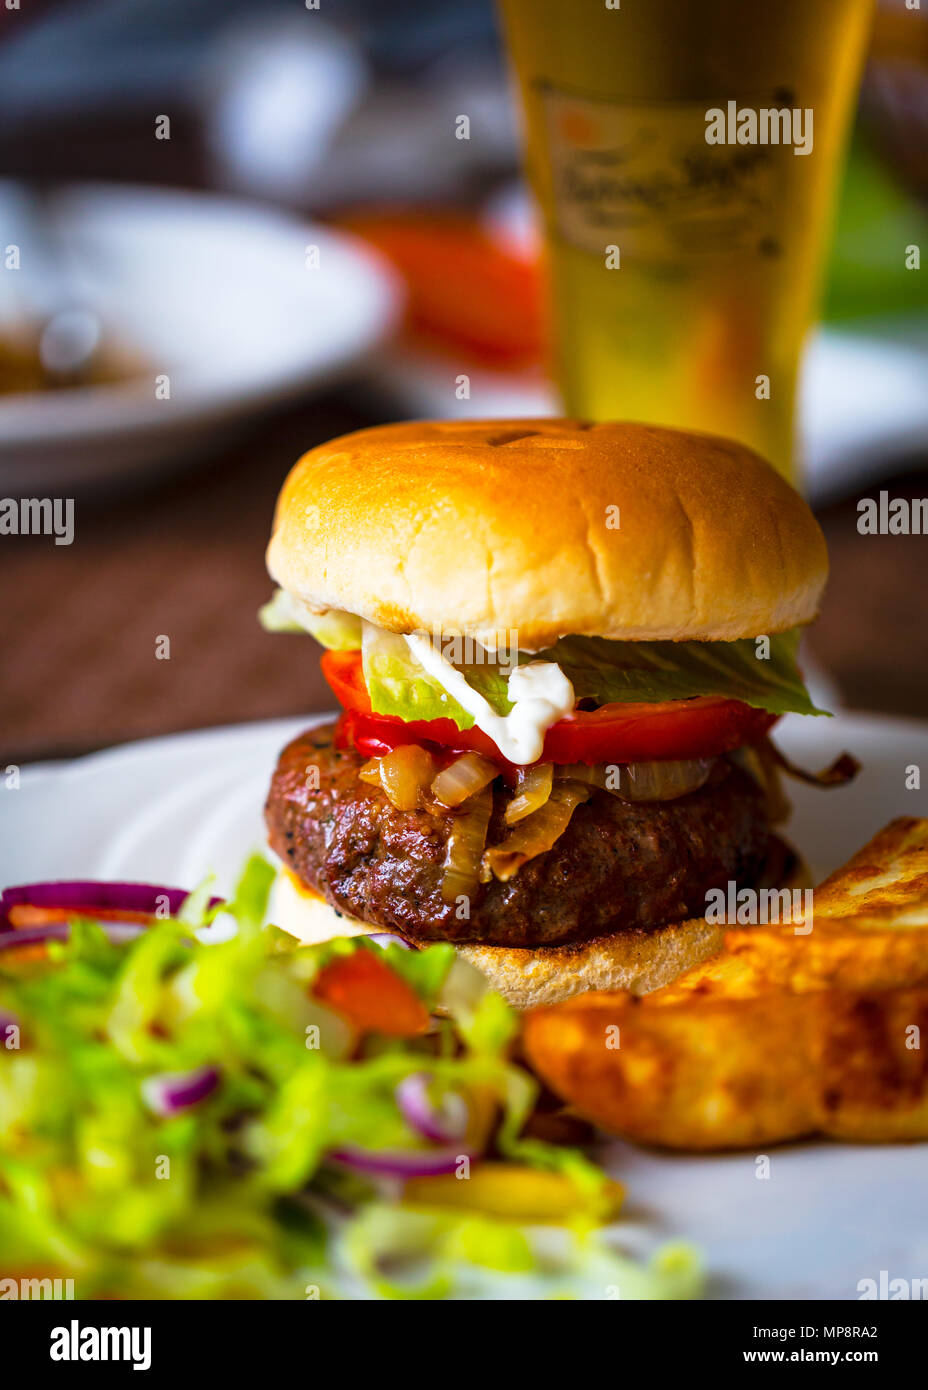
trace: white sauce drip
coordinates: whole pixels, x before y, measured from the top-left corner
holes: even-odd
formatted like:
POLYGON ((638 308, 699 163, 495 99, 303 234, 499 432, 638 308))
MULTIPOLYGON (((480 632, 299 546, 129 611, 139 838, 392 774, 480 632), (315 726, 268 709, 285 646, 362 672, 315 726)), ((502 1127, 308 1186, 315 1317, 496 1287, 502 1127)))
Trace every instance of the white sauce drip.
POLYGON ((575 699, 572 683, 555 662, 536 661, 515 667, 509 677, 507 690, 514 707, 506 717, 498 715, 486 699, 468 684, 463 674, 453 666, 432 643, 428 637, 414 634, 406 637, 410 650, 424 668, 474 719, 476 726, 491 738, 504 757, 513 764, 524 765, 535 761, 542 755, 545 733, 554 723, 573 710, 575 699))

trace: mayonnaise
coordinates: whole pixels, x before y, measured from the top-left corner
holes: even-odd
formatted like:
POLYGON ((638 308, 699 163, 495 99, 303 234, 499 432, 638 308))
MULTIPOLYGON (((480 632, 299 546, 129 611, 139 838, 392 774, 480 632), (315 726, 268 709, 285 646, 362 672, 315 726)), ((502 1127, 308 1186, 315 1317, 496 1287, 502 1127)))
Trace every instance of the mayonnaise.
POLYGON ((507 716, 498 715, 486 699, 469 685, 462 672, 446 659, 427 636, 414 634, 406 637, 410 650, 424 668, 474 719, 476 726, 489 736, 505 758, 514 764, 525 765, 535 761, 542 755, 545 733, 550 727, 574 708, 575 699, 572 684, 555 662, 536 661, 515 667, 509 677, 507 690, 514 707, 507 716))

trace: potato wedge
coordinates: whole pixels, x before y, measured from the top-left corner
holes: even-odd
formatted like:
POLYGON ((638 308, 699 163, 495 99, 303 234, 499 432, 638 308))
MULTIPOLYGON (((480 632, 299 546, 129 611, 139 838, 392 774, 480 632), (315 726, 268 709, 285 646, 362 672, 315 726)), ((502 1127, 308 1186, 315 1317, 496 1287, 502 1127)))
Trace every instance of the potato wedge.
POLYGON ((892 929, 928 927, 928 819, 901 817, 890 822, 845 864, 815 888, 814 913, 816 918, 879 922, 892 929))
POLYGON ((796 936, 790 928, 758 927, 726 932, 724 947, 727 977, 741 983, 742 994, 773 988, 787 988, 798 993, 831 987, 861 991, 883 990, 928 985, 928 929, 906 928, 895 931, 870 921, 816 919, 809 936, 796 936))
POLYGON ((862 993, 829 989, 803 995, 780 989, 736 999, 712 992, 711 983, 706 993, 676 991, 676 986, 642 998, 616 993, 592 993, 531 1012, 524 1021, 524 1045, 532 1065, 551 1088, 602 1129, 649 1144, 693 1150, 714 1150, 761 1146, 814 1134, 865 1142, 928 1138, 928 988, 862 993))
POLYGON ((739 991, 776 986, 802 991, 832 986, 853 990, 883 990, 928 984, 928 821, 901 817, 885 827, 846 864, 815 889, 809 933, 797 933, 792 926, 764 926, 728 929, 716 973, 738 983, 739 991))
POLYGON ((814 892, 812 931, 797 934, 794 924, 727 929, 723 951, 659 990, 637 999, 623 992, 591 993, 528 1013, 524 1023, 524 1049, 531 1064, 552 1089, 580 1113, 606 1130, 656 1145, 697 1150, 751 1147, 812 1135, 871 1142, 928 1138, 928 821, 903 817, 890 823, 814 892))
POLYGON ((648 1000, 661 1005, 670 1004, 694 996, 702 998, 753 998, 770 984, 764 972, 764 962, 760 955, 754 958, 724 952, 724 937, 723 951, 717 955, 687 971, 670 984, 647 995, 648 1000))

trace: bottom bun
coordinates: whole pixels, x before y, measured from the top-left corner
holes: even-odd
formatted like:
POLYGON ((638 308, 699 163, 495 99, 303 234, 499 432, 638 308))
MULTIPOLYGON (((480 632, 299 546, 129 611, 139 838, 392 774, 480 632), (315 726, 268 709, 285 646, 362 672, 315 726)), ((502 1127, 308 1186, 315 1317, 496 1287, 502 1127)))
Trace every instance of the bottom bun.
MULTIPOLYGON (((726 925, 709 923, 702 917, 649 930, 626 931, 563 947, 517 948, 476 943, 457 945, 458 955, 484 973, 492 987, 516 1008, 525 1009, 558 1002, 587 991, 623 990, 640 996, 667 985, 689 969, 718 954, 724 944, 726 925)), ((283 866, 273 888, 268 920, 306 944, 318 943, 339 935, 374 934, 388 930, 339 913, 283 866)), ((809 875, 800 857, 777 836, 772 836, 768 864, 756 887, 800 888, 810 885, 809 875)))
POLYGON ((492 987, 519 1009, 560 1002, 582 992, 623 990, 642 995, 669 983, 685 971, 719 953, 724 941, 724 928, 699 918, 647 931, 641 930, 606 936, 572 946, 532 949, 477 944, 458 946, 459 954, 487 977, 492 987))

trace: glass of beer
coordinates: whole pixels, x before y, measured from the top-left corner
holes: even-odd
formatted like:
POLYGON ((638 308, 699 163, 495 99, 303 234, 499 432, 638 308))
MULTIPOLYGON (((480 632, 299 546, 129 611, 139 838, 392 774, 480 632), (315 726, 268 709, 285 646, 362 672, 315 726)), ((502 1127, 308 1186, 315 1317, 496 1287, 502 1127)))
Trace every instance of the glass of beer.
POLYGON ((541 205, 553 310, 555 369, 566 413, 595 419, 626 418, 710 431, 742 440, 794 477, 794 410, 800 354, 815 308, 836 183, 871 19, 871 0, 782 0, 760 5, 737 0, 501 0, 506 38, 519 83, 525 118, 529 177, 541 205))

